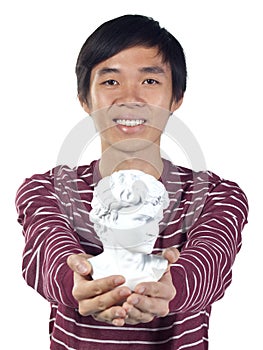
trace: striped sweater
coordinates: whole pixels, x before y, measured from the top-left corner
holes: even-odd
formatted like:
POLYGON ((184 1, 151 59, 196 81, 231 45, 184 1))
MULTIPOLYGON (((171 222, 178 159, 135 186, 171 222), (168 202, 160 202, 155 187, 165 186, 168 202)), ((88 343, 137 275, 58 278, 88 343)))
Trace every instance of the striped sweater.
POLYGON ((95 234, 89 216, 94 186, 99 181, 98 161, 94 161, 88 166, 81 166, 75 169, 71 169, 65 166, 55 168, 49 172, 26 179, 17 192, 16 204, 19 217, 18 221, 23 227, 25 246, 23 257, 23 276, 28 284, 40 293, 51 305, 50 328, 51 349, 137 350, 168 349, 178 350, 185 349, 201 350, 208 348, 208 333, 209 319, 212 303, 221 298, 231 282, 231 270, 235 257, 241 246, 241 232, 247 221, 248 210, 246 197, 237 184, 223 179, 208 171, 196 172, 175 165, 164 159, 164 169, 160 180, 164 184, 169 195, 170 203, 160 224, 160 232, 152 253, 159 253, 168 247, 177 247, 181 254, 179 260, 171 266, 172 279, 177 292, 175 297, 170 303, 170 312, 166 317, 157 318, 146 324, 118 327, 96 321, 90 316, 84 317, 79 314, 77 302, 72 296, 73 274, 66 262, 68 255, 82 253, 94 255, 101 253, 102 247, 95 234))

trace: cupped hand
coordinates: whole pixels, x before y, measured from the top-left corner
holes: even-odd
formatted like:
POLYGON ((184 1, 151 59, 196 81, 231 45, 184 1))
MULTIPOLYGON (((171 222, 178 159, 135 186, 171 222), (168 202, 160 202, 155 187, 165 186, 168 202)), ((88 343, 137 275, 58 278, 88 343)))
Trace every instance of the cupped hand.
POLYGON ((72 292, 73 296, 78 301, 79 309, 78 307, 79 313, 83 316, 93 316, 93 318, 99 321, 113 324, 119 326, 124 325, 127 314, 126 310, 121 306, 131 294, 129 287, 121 286, 125 281, 125 277, 116 275, 100 279, 92 280, 91 274, 92 272, 92 267, 88 260, 91 256, 84 254, 78 254, 80 255, 73 254, 67 259, 67 263, 74 273, 74 284, 72 292))

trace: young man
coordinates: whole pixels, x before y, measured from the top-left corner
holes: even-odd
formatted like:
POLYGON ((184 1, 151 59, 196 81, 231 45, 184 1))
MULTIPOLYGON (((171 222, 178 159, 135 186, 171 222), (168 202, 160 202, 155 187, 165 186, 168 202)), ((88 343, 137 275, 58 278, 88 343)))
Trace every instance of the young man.
POLYGON ((186 68, 183 50, 177 40, 154 20, 143 16, 127 15, 105 23, 101 26, 87 39, 80 52, 76 68, 79 99, 84 109, 92 116, 101 138, 101 158, 87 166, 80 166, 74 169, 62 166, 42 175, 36 175, 25 181, 18 191, 16 204, 26 243, 23 260, 23 275, 29 285, 34 288, 51 303, 50 333, 51 337, 51 349, 158 349, 208 349, 208 325, 212 303, 222 297, 231 280, 231 268, 241 245, 241 232, 247 220, 247 204, 246 197, 237 184, 223 179, 209 172, 195 172, 172 164, 160 156, 160 139, 165 126, 172 113, 181 105, 186 86, 186 68), (158 282, 141 283, 132 291, 124 285, 125 276, 111 276, 96 280, 92 280, 92 268, 87 259, 102 252, 101 244, 94 238, 94 230, 89 218, 94 187, 100 179, 122 169, 138 169, 153 176, 164 184, 169 195, 170 203, 160 224, 160 233, 152 253, 161 253, 169 262, 169 267, 158 282))

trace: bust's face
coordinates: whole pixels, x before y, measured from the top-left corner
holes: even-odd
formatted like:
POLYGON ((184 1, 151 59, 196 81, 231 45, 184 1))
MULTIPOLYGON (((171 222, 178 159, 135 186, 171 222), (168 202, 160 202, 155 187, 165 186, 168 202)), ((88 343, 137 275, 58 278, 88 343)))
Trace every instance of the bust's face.
POLYGON ((114 228, 106 228, 104 227, 101 231, 98 224, 95 225, 95 229, 102 243, 104 248, 111 249, 111 248, 118 249, 126 249, 133 252, 148 254, 152 252, 154 245, 159 233, 159 222, 160 218, 152 220, 142 225, 132 228, 123 230, 114 228))
POLYGON ((163 184, 150 175, 138 170, 133 169, 115 172, 110 176, 101 179, 95 188, 93 198, 91 203, 92 209, 90 213, 91 220, 94 224, 94 229, 102 243, 104 248, 125 249, 134 252, 138 252, 147 254, 152 252, 156 240, 159 233, 159 223, 163 217, 163 210, 168 206, 169 202, 168 194, 163 184))

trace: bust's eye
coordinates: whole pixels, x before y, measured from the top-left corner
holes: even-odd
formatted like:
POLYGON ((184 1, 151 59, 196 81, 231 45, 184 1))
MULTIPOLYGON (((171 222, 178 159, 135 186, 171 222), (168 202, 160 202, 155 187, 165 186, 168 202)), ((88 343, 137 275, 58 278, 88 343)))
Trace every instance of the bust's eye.
POLYGON ((110 86, 118 85, 118 82, 116 80, 112 79, 109 79, 105 81, 101 84, 103 85, 110 86))
POLYGON ((148 85, 152 85, 159 84, 159 82, 157 80, 149 78, 149 79, 144 80, 143 83, 144 84, 148 85))

